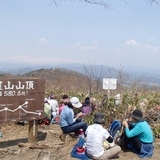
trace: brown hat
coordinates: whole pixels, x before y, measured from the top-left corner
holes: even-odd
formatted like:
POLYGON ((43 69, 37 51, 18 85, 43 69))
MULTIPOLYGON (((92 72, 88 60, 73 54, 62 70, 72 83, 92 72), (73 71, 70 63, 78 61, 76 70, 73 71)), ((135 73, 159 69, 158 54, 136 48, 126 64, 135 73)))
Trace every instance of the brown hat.
POLYGON ((104 113, 98 112, 96 114, 95 112, 94 119, 94 123, 103 124, 105 123, 105 117, 104 113))

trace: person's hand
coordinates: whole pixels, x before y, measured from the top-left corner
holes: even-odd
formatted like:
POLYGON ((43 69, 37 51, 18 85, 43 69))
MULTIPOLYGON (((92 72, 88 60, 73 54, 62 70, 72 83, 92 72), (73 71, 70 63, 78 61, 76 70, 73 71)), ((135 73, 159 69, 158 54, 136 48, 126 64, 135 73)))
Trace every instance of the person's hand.
POLYGON ((122 123, 123 126, 128 127, 129 127, 128 124, 128 123, 125 119, 122 123))
POLYGON ((83 116, 83 113, 81 112, 79 113, 78 113, 77 117, 78 115, 78 118, 83 116))

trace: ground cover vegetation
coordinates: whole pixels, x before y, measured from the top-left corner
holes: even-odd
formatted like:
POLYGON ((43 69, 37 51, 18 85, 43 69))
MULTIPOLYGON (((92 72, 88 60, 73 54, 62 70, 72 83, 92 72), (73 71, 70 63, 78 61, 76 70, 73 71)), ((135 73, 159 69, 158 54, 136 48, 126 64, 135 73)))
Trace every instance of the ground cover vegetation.
POLYGON ((125 82, 127 81, 128 77, 127 73, 124 73, 123 69, 113 73, 109 69, 105 77, 113 78, 113 74, 117 81, 117 89, 108 91, 102 88, 102 68, 98 68, 100 69, 96 71, 94 67, 88 68, 84 65, 84 74, 74 71, 64 69, 60 68, 51 69, 41 69, 37 70, 21 75, 13 75, 4 73, 0 75, 0 78, 40 78, 45 79, 46 83, 45 88, 45 97, 46 97, 53 93, 58 101, 61 99, 62 95, 66 94, 71 97, 76 95, 82 103, 87 95, 93 100, 95 108, 91 115, 86 116, 84 120, 89 124, 91 124, 93 119, 93 114, 98 110, 106 114, 106 126, 109 126, 113 119, 117 119, 122 120, 130 117, 130 112, 137 108, 143 110, 144 118, 148 121, 152 128, 154 133, 155 138, 160 138, 160 97, 159 86, 155 85, 151 86, 146 83, 141 83, 141 79, 133 80, 131 84, 126 86, 125 82), (117 105, 115 97, 119 93, 121 97, 117 105))

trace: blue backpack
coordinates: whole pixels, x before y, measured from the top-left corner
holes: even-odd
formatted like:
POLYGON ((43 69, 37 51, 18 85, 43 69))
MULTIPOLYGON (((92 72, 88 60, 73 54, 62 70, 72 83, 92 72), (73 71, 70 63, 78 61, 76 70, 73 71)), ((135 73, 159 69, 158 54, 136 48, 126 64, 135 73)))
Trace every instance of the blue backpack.
POLYGON ((120 132, 121 128, 122 128, 122 124, 121 121, 117 120, 113 120, 113 121, 110 126, 108 130, 108 131, 113 138, 118 138, 114 135, 116 135, 116 133, 120 132))

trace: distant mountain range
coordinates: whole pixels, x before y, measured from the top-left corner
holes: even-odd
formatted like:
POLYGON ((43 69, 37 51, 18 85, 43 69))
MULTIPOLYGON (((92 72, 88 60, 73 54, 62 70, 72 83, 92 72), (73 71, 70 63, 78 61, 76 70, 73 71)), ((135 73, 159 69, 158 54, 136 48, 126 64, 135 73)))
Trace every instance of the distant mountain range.
POLYGON ((86 65, 77 63, 65 64, 57 64, 53 65, 45 63, 43 64, 33 64, 16 62, 6 61, 0 61, 0 74, 6 73, 10 73, 14 75, 22 75, 31 71, 32 71, 43 68, 45 69, 63 68, 79 72, 85 74, 86 69, 91 70, 91 69, 94 70, 96 69, 97 71, 94 72, 98 72, 98 70, 98 69, 102 71, 102 78, 116 78, 114 77, 105 77, 108 76, 114 76, 117 71, 121 71, 128 74, 129 76, 129 81, 138 80, 149 84, 160 85, 160 72, 157 71, 157 70, 150 68, 145 68, 133 66, 118 67, 110 66, 90 65, 86 65))

